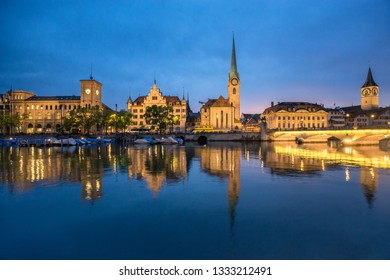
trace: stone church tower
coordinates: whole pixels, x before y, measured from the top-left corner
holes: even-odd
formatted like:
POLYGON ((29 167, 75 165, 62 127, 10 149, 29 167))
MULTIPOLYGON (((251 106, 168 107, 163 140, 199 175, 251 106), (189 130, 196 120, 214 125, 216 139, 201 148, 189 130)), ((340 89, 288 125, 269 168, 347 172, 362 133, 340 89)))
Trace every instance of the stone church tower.
POLYGON ((371 68, 369 67, 367 76, 366 80, 364 84, 361 88, 361 106, 362 110, 368 110, 377 109, 379 106, 379 88, 377 84, 375 82, 372 75, 371 68))
POLYGON ((231 65, 230 70, 228 76, 228 100, 230 104, 234 107, 234 123, 239 122, 240 122, 240 116, 241 118, 240 109, 240 81, 239 74, 237 70, 236 57, 235 50, 235 46, 234 35, 233 37, 232 52, 231 61, 231 65))

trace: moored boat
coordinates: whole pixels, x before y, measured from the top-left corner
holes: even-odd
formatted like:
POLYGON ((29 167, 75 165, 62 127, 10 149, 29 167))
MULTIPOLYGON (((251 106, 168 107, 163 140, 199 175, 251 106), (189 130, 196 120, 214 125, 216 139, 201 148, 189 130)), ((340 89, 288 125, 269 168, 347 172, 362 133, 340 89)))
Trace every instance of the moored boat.
POLYGON ((169 137, 165 138, 160 139, 160 141, 159 142, 164 145, 175 145, 180 143, 172 137, 169 137))
POLYGON ((155 144, 160 143, 153 138, 147 137, 144 138, 140 138, 135 140, 134 143, 137 144, 155 144))
POLYGON ((56 146, 75 146, 77 145, 77 141, 76 143, 75 139, 71 138, 66 138, 64 139, 60 139, 54 142, 53 144, 56 146))

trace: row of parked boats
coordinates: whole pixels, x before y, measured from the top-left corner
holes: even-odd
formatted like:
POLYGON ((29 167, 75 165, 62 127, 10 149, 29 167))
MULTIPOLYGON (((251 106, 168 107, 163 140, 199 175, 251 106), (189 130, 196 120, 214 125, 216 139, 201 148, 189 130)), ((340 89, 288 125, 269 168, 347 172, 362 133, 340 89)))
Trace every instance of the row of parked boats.
POLYGON ((79 138, 81 139, 73 138, 66 138, 58 139, 54 137, 50 137, 46 138, 16 138, 0 139, 0 145, 9 145, 30 146, 78 146, 94 144, 104 144, 111 143, 112 140, 108 138, 79 138))
POLYGON ((154 144, 173 145, 180 145, 184 143, 183 139, 175 137, 160 138, 156 139, 154 138, 150 138, 144 137, 146 138, 140 138, 135 140, 134 143, 137 144, 154 144))

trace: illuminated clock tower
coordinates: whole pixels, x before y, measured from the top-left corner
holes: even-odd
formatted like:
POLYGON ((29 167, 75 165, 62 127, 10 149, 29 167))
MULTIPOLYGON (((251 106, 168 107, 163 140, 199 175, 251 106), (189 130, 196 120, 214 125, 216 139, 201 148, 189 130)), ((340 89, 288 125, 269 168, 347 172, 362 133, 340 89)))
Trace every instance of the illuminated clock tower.
POLYGON ((361 106, 362 110, 368 110, 377 109, 379 106, 379 88, 377 84, 375 82, 372 75, 371 68, 369 67, 367 76, 366 80, 364 84, 361 88, 361 106))
POLYGON ((101 95, 102 85, 101 83, 93 79, 92 73, 89 80, 80 80, 81 91, 80 92, 80 103, 81 107, 84 107, 91 108, 97 105, 100 107, 102 107, 101 95))
POLYGON ((234 107, 234 122, 239 122, 241 114, 240 113, 240 81, 239 74, 237 70, 236 57, 235 50, 235 46, 234 35, 233 38, 232 52, 231 61, 231 65, 228 77, 228 100, 230 104, 234 107))

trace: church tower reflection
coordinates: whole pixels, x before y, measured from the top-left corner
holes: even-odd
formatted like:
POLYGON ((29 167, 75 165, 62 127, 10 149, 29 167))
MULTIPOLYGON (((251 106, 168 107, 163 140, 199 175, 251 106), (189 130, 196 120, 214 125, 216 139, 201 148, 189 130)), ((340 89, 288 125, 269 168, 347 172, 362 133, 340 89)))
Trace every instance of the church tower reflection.
POLYGON ((236 208, 239 200, 240 192, 240 161, 242 148, 240 144, 234 147, 218 146, 210 146, 201 148, 199 153, 201 169, 212 175, 218 176, 222 178, 227 178, 228 183, 227 190, 227 194, 229 209, 231 231, 233 231, 235 222, 236 208))
POLYGON ((336 149, 320 144, 316 144, 301 146, 289 143, 268 144, 264 143, 261 146, 261 156, 265 164, 264 166, 269 168, 272 174, 284 176, 286 175, 303 174, 311 176, 321 176, 321 172, 330 169, 334 170, 340 168, 339 165, 346 165, 345 174, 345 181, 350 182, 352 174, 349 166, 359 166, 360 180, 364 195, 367 201, 369 208, 373 207, 378 185, 378 168, 389 168, 388 153, 377 148, 368 146, 354 147, 344 147, 336 149))
POLYGON ((360 182, 362 186, 364 195, 367 201, 368 205, 370 209, 373 207, 373 203, 375 199, 375 193, 377 192, 378 182, 378 170, 375 168, 361 167, 360 170, 360 182))

